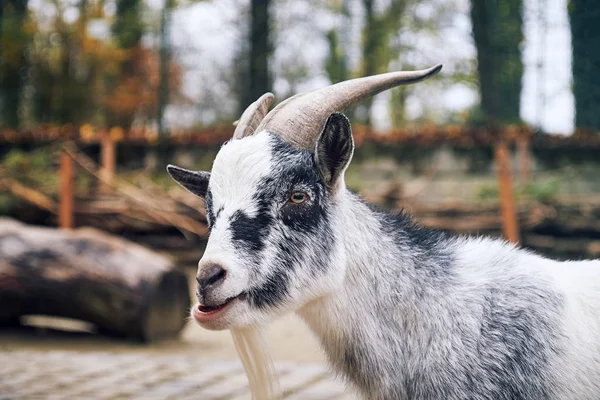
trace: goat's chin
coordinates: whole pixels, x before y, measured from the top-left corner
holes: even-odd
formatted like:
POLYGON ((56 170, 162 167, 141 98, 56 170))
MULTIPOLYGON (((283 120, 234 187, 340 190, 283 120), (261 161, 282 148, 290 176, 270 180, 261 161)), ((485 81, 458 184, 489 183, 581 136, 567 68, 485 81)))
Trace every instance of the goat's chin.
POLYGON ((240 299, 236 299, 223 310, 211 315, 198 315, 196 310, 198 304, 194 305, 191 311, 191 317, 197 324, 206 329, 215 331, 236 328, 246 327, 252 325, 258 325, 267 322, 269 318, 262 313, 252 309, 246 302, 240 299))
POLYGON ((229 329, 238 325, 239 315, 242 313, 238 304, 229 304, 226 309, 219 311, 213 315, 208 315, 198 316, 198 312, 197 310, 198 304, 195 304, 191 311, 191 316, 194 321, 203 328, 210 330, 222 330, 229 329))

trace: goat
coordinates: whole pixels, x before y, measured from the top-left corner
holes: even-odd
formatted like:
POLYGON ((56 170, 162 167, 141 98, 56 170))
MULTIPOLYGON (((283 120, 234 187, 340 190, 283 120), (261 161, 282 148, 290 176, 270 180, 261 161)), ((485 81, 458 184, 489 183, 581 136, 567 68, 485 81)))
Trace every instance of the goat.
POLYGON ((170 176, 194 194, 204 198, 210 233, 206 250, 197 268, 197 302, 191 313, 202 327, 215 330, 262 326, 287 312, 296 312, 317 336, 332 368, 367 399, 600 399, 600 261, 556 262, 497 239, 453 236, 421 227, 404 213, 394 215, 372 208, 345 187, 344 175, 355 148, 348 119, 338 112, 364 98, 399 85, 420 81, 437 73, 442 66, 411 72, 397 72, 351 80, 292 97, 268 112, 274 96, 266 93, 243 113, 232 138, 218 151, 211 172, 196 172, 169 165, 170 176))

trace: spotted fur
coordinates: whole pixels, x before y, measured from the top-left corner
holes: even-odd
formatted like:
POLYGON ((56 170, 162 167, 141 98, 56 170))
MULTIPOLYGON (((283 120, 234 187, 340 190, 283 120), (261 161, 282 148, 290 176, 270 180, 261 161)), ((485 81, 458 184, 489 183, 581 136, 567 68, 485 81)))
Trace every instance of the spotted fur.
POLYGON ((225 283, 205 298, 216 305, 234 296, 240 296, 223 317, 204 325, 212 330, 266 323, 284 313, 295 311, 316 334, 333 368, 367 399, 507 399, 600 399, 600 263, 596 261, 559 263, 519 249, 500 240, 455 237, 421 227, 403 213, 392 215, 372 208, 344 187, 344 173, 353 151, 349 129, 338 121, 335 130, 321 145, 347 148, 342 153, 318 147, 313 151, 295 149, 275 135, 265 131, 225 144, 215 160, 206 195, 207 213, 212 233, 198 269, 217 262, 229 271, 225 283), (309 195, 303 204, 290 203, 290 195, 297 190, 309 195))

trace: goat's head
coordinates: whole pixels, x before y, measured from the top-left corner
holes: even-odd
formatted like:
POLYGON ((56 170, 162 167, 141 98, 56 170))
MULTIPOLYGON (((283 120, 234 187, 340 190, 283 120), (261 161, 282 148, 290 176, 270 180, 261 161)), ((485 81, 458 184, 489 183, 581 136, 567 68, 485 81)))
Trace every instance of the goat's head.
POLYGON ((210 234, 205 253, 199 263, 197 278, 198 303, 191 312, 198 323, 209 329, 223 329, 263 322, 288 311, 297 309, 312 300, 334 290, 345 277, 345 261, 341 245, 341 231, 335 227, 340 219, 338 208, 344 192, 344 173, 352 157, 354 147, 349 120, 338 112, 360 100, 395 86, 420 81, 439 72, 441 65, 426 70, 411 72, 396 72, 348 81, 292 97, 267 113, 274 96, 265 94, 245 111, 237 125, 233 138, 222 147, 217 155, 211 172, 193 172, 169 165, 168 171, 175 180, 191 192, 205 199, 210 234))

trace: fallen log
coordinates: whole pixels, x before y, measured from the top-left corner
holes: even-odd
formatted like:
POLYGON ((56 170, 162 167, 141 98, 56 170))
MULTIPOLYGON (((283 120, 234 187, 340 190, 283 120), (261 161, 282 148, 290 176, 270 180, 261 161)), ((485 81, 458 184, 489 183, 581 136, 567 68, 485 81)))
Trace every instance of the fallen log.
POLYGON ((69 231, 29 226, 9 219, 0 219, 0 326, 10 324, 25 315, 46 315, 78 319, 94 324, 99 332, 144 341, 149 341, 178 335, 185 323, 190 303, 190 297, 186 275, 181 271, 174 269, 173 263, 167 258, 138 245, 90 228, 85 228, 69 231))

